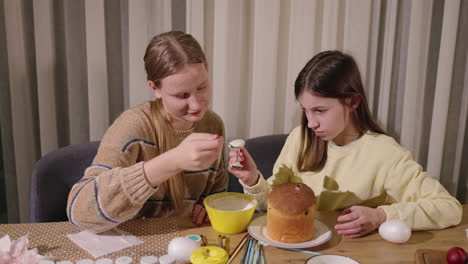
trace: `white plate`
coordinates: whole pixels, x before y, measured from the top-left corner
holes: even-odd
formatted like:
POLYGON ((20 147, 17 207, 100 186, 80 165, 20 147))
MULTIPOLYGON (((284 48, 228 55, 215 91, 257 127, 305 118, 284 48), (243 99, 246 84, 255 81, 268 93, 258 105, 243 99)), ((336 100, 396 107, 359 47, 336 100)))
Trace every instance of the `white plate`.
POLYGON ((273 246, 287 248, 308 248, 317 246, 322 244, 328 241, 331 237, 332 233, 329 227, 319 220, 315 219, 315 224, 314 239, 305 242, 299 243, 286 243, 277 241, 272 239, 267 235, 266 226, 266 216, 264 215, 253 219, 248 228, 248 231, 251 236, 258 240, 273 246))
POLYGON ((321 256, 316 256, 309 259, 305 264, 323 264, 327 263, 340 264, 359 264, 359 262, 347 257, 339 255, 319 255, 321 256))

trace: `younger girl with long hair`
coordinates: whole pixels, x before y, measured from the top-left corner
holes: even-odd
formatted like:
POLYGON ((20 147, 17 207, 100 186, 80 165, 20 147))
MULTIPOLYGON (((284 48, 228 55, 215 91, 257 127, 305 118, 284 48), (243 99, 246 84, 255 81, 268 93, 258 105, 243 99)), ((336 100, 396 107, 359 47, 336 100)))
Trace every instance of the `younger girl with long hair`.
MULTIPOLYGON (((282 166, 288 167, 306 184, 313 189, 317 197, 316 210, 344 210, 337 220, 335 228, 338 234, 351 238, 363 236, 375 230, 386 220, 399 219, 406 221, 413 230, 442 229, 460 223, 462 214, 462 208, 459 202, 436 180, 428 176, 419 164, 413 160, 410 152, 402 147, 381 128, 373 119, 370 113, 358 68, 353 58, 338 51, 326 51, 318 54, 311 59, 300 72, 295 83, 295 95, 303 110, 302 123, 290 133, 273 169, 273 176, 266 181, 258 171, 255 163, 244 147, 239 157, 244 166, 240 169, 229 166, 229 171, 239 178, 245 192, 257 198, 260 208, 265 209, 268 195, 273 185, 284 183, 285 177, 274 177, 282 166)), ((231 150, 229 165, 235 161, 236 152, 231 150)))

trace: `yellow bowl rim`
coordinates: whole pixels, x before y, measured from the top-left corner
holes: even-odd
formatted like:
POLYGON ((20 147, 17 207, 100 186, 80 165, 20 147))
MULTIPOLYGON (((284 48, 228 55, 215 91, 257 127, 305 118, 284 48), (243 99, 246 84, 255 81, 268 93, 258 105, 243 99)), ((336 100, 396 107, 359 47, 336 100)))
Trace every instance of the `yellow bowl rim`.
POLYGON ((233 212, 231 213, 238 212, 242 212, 247 211, 253 209, 255 210, 257 206, 258 202, 255 198, 255 197, 242 193, 234 192, 220 192, 222 193, 218 193, 212 194, 204 198, 203 203, 205 207, 206 208, 210 208, 214 210, 225 212, 233 212), (248 198, 244 200, 249 200, 253 205, 253 207, 251 208, 246 209, 242 210, 234 210, 236 211, 228 210, 224 210, 218 209, 208 205, 209 201, 219 197, 222 196, 230 196, 233 195, 240 198, 248 198))

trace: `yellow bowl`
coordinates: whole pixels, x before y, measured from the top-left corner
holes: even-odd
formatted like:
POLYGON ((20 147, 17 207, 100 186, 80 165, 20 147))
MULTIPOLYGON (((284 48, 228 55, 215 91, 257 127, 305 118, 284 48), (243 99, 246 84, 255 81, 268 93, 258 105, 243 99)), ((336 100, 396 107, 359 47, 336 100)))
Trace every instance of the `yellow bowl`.
POLYGON ((245 194, 233 192, 224 192, 211 195, 205 198, 204 203, 206 209, 212 226, 217 232, 227 234, 237 234, 245 231, 255 211, 257 204, 257 200, 253 197, 245 194))

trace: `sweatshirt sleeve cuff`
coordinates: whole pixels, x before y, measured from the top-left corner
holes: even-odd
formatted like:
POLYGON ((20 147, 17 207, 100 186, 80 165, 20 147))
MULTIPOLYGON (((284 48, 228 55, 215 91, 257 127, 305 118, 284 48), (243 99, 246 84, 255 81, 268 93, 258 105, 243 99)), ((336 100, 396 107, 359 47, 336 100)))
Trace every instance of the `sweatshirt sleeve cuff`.
POLYGON ((132 166, 122 169, 121 176, 120 178, 123 191, 130 201, 135 204, 141 204, 147 201, 156 191, 158 187, 154 188, 147 182, 144 172, 143 165, 144 162, 139 162, 132 166))
POLYGON ((239 181, 243 188, 245 193, 248 194, 255 194, 263 192, 265 188, 264 189, 265 184, 268 185, 268 184, 261 173, 259 171, 258 173, 258 177, 259 175, 258 181, 255 185, 251 186, 246 185, 244 182, 239 179, 239 181))
POLYGON ((382 205, 377 207, 383 209, 386 215, 386 221, 389 220, 396 219, 400 219, 398 212, 396 209, 392 208, 392 206, 388 205, 382 205))

